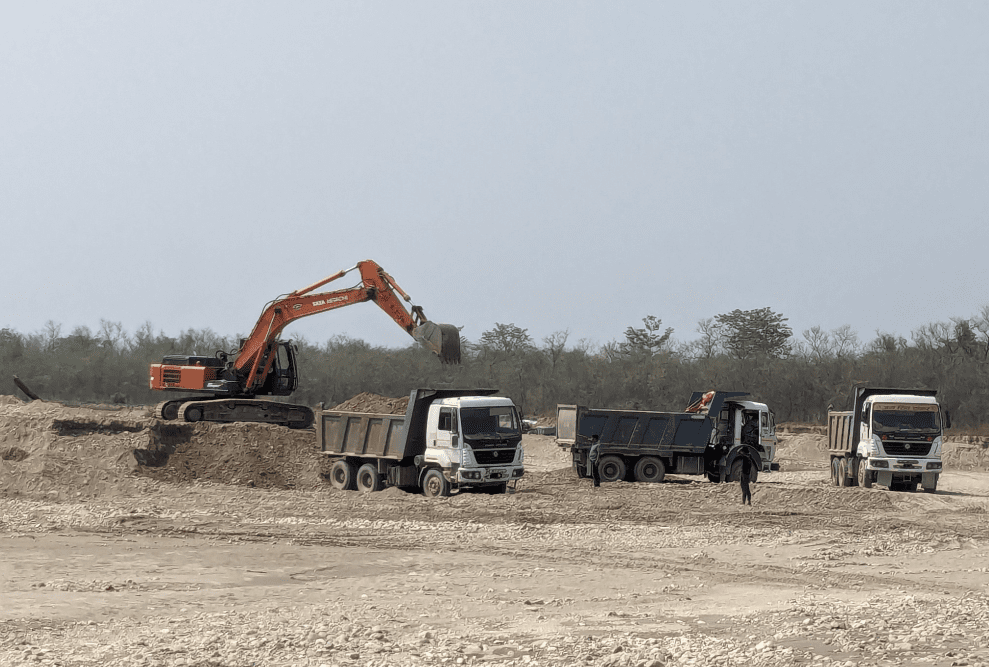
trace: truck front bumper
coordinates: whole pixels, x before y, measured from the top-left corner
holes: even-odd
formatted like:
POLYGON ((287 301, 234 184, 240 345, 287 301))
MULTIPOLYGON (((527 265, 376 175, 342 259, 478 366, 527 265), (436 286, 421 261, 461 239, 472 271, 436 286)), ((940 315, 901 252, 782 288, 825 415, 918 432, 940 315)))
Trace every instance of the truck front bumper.
POLYGON ((457 483, 465 485, 498 482, 506 482, 520 479, 524 473, 524 468, 521 466, 500 466, 488 468, 460 468, 457 473, 457 483))
POLYGON ((876 481, 879 485, 888 486, 894 482, 919 482, 925 488, 933 488, 937 483, 938 478, 942 470, 942 462, 938 459, 926 459, 884 458, 870 457, 868 461, 868 470, 876 472, 876 481))

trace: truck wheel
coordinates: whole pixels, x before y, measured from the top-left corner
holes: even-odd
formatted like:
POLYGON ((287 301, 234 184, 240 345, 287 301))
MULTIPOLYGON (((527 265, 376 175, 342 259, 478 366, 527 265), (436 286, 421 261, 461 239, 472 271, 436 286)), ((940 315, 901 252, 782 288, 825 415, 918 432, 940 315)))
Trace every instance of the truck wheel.
POLYGON ((446 497, 450 495, 450 488, 449 484, 441 472, 435 469, 431 469, 424 475, 422 488, 424 496, 429 498, 446 497))
POLYGON ((660 458, 647 456, 639 459, 634 466, 634 473, 635 481, 649 483, 660 483, 664 481, 665 475, 665 466, 660 458))
POLYGON ((860 457, 857 460, 856 466, 858 485, 863 488, 871 488, 873 483, 873 476, 872 472, 867 470, 867 466, 868 460, 860 457))
POLYGON ((844 487, 849 487, 852 485, 851 480, 848 475, 848 459, 841 458, 838 463, 839 486, 844 487))
POLYGON ((331 487, 341 490, 350 490, 354 489, 354 466, 345 460, 340 459, 334 462, 329 472, 331 487))
POLYGON ((837 468, 838 463, 837 459, 831 459, 831 472, 830 476, 832 485, 835 486, 839 486, 837 468))
POLYGON ((376 466, 371 463, 366 463, 359 468, 356 475, 356 485, 358 490, 367 493, 380 491, 383 485, 376 466))
POLYGON ((608 455, 601 458, 598 464, 599 475, 601 482, 615 482, 624 480, 627 470, 624 460, 620 457, 612 455, 608 455))
POLYGON ((575 454, 573 457, 573 467, 579 479, 587 478, 586 469, 586 465, 580 464, 578 458, 575 454))

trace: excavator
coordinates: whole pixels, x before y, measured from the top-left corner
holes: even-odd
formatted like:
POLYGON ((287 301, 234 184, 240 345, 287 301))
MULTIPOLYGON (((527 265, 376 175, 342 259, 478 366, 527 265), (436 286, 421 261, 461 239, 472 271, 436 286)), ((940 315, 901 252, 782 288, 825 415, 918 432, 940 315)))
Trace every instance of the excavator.
POLYGON ((296 364, 296 348, 290 340, 281 340, 277 337, 288 324, 300 318, 362 302, 373 301, 414 338, 438 356, 443 363, 460 364, 460 335, 455 325, 433 323, 426 318, 421 307, 411 304, 411 299, 375 261, 365 260, 304 288, 276 298, 267 304, 249 336, 241 340, 239 349, 230 352, 218 351, 214 356, 180 355, 164 356, 162 363, 150 365, 150 389, 203 395, 163 401, 156 406, 155 415, 158 419, 191 422, 256 422, 283 425, 292 428, 308 428, 314 423, 314 411, 306 406, 256 398, 260 396, 288 396, 297 388, 299 377, 296 364), (322 287, 356 270, 360 272, 361 282, 353 288, 316 292, 322 287), (409 311, 399 298, 399 294, 411 307, 409 311))

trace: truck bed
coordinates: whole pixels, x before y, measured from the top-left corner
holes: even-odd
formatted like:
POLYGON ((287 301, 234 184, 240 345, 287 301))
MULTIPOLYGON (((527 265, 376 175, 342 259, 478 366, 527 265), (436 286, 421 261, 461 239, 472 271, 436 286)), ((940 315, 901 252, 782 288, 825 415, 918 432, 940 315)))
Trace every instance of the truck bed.
POLYGON ((646 411, 612 410, 593 409, 574 406, 559 406, 557 440, 560 445, 574 447, 587 446, 592 435, 599 435, 601 446, 606 446, 610 449, 625 449, 631 452, 641 450, 660 455, 667 453, 701 454, 705 451, 714 427, 712 420, 703 414, 665 413, 646 411))
POLYGON ((363 456, 400 460, 407 455, 404 429, 405 417, 401 415, 345 412, 341 411, 320 411, 316 430, 319 450, 328 454, 363 456))

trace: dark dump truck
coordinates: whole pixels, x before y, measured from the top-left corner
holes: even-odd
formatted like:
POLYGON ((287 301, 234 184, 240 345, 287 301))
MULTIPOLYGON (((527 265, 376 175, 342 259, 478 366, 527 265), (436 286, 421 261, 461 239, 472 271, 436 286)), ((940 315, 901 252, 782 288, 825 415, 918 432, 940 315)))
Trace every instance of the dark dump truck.
POLYGON ((755 482, 759 473, 779 470, 779 465, 773 461, 777 445, 774 416, 765 403, 737 400, 748 392, 709 391, 705 393, 695 392, 684 412, 597 409, 574 405, 558 405, 557 445, 570 449, 574 469, 579 477, 587 477, 587 457, 593 435, 599 438, 598 471, 602 482, 632 481, 657 483, 663 481, 667 473, 685 475, 706 475, 711 482, 735 481, 740 477, 744 457, 752 461, 751 481, 755 482))
POLYGON ((377 491, 387 486, 395 486, 411 492, 421 492, 428 497, 449 496, 451 492, 474 488, 487 493, 504 493, 524 475, 521 418, 511 399, 495 395, 496 389, 416 389, 411 392, 406 415, 364 413, 316 409, 317 449, 333 460, 329 474, 331 486, 343 490, 377 491))

